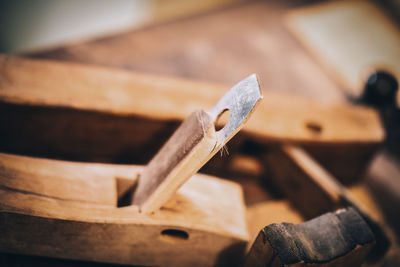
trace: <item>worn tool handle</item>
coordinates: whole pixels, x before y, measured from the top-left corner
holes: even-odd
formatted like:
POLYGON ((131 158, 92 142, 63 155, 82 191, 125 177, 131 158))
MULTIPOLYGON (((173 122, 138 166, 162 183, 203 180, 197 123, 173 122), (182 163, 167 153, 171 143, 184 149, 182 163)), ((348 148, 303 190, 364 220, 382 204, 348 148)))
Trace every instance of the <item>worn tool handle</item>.
POLYGON ((350 207, 348 208, 324 214, 318 217, 300 224, 283 223, 279 224, 274 223, 262 229, 252 246, 246 258, 245 267, 278 266, 323 266, 327 267, 332 266, 360 266, 364 261, 368 253, 374 244, 375 240, 374 236, 371 230, 360 214, 354 209, 350 207))
POLYGON ((207 112, 201 110, 193 113, 185 120, 173 135, 156 155, 149 163, 139 179, 137 190, 133 195, 133 204, 138 205, 141 211, 145 213, 150 213, 161 207, 178 189, 182 184, 194 174, 242 128, 262 98, 261 92, 257 78, 255 73, 233 86, 216 104, 212 109, 207 112), (230 117, 226 125, 220 130, 216 132, 214 124, 225 110, 230 110, 230 117))
POLYGON ((213 121, 209 114, 204 111, 200 110, 193 113, 185 120, 148 164, 139 179, 138 185, 133 195, 133 204, 138 205, 142 212, 149 213, 156 210, 170 198, 183 183, 200 169, 209 158, 216 145, 217 139, 213 121))

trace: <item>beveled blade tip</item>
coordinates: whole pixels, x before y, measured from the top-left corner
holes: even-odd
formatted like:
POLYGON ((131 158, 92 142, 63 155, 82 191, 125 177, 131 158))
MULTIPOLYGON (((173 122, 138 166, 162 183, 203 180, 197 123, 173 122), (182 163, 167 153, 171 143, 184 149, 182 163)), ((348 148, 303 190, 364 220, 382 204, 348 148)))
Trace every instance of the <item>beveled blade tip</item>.
POLYGON ((226 110, 230 110, 230 117, 226 125, 222 129, 217 132, 219 145, 225 144, 236 132, 240 130, 253 111, 257 104, 262 98, 262 94, 256 74, 252 74, 232 87, 217 103, 209 112, 214 121, 226 110))

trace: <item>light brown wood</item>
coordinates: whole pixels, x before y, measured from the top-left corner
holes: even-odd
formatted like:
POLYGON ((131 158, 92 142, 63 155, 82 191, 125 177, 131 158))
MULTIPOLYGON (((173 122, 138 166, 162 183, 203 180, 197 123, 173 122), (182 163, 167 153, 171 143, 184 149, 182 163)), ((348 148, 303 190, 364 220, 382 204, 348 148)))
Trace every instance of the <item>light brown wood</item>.
MULTIPOLYGON (((28 105, 35 105, 65 107, 124 115, 134 115, 161 120, 173 119, 184 120, 193 110, 210 108, 227 91, 225 86, 132 72, 76 64, 24 59, 20 58, 1 56, 0 61, 1 67, 0 100, 10 103, 28 105), (151 100, 152 105, 147 104, 151 100)), ((377 113, 369 108, 315 102, 304 98, 266 92, 258 111, 247 124, 246 131, 269 140, 318 143, 327 142, 335 143, 346 142, 358 143, 369 142, 380 142, 384 134, 377 113)))
POLYGON ((133 196, 133 203, 139 206, 141 211, 145 213, 149 213, 153 212, 162 206, 176 191, 183 183, 193 175, 211 158, 213 150, 217 148, 217 138, 213 120, 210 115, 201 110, 193 113, 185 120, 178 129, 150 162, 142 173, 139 179, 137 188, 133 196))
POLYGON ((108 195, 115 195, 116 187, 107 187, 102 185, 114 183, 117 176, 133 181, 142 168, 137 166, 79 163, 33 158, 4 154, 0 154, 1 169, 0 178, 2 185, 0 189, 0 232, 0 248, 2 252, 17 253, 71 259, 124 264, 170 266, 209 266, 240 258, 244 252, 248 239, 242 192, 240 186, 231 182, 204 175, 196 175, 181 187, 178 191, 160 210, 149 216, 139 213, 137 206, 118 207, 113 203, 109 203, 108 195), (61 184, 57 191, 44 187, 40 181, 48 181, 50 174, 54 182, 61 184), (92 195, 99 197, 104 196, 105 201, 92 202, 92 195), (88 186, 99 182, 100 186, 88 186), (192 253, 181 253, 188 250, 192 253), (30 178, 31 183, 25 183, 30 178))
POLYGON ((61 161, 31 160, 19 156, 2 154, 0 158, 0 187, 5 190, 14 190, 31 194, 63 200, 73 201, 106 205, 117 206, 118 196, 118 192, 124 191, 123 187, 117 190, 120 185, 117 180, 117 177, 123 177, 131 181, 131 186, 133 186, 136 180, 135 173, 130 168, 117 165, 89 164, 80 163, 66 164, 61 161))
MULTIPOLYGON (((304 94, 310 97, 315 97, 323 99, 344 98, 337 90, 331 80, 327 79, 321 68, 304 53, 304 49, 297 47, 297 43, 280 26, 282 12, 277 7, 288 5, 289 1, 263 1, 256 4, 243 5, 239 8, 217 12, 163 25, 158 25, 140 30, 61 48, 43 53, 39 56, 61 60, 90 63, 162 74, 166 74, 197 79, 205 81, 217 81, 229 84, 236 81, 238 76, 245 75, 256 68, 258 72, 262 72, 261 78, 266 82, 264 89, 304 94)), ((321 152, 312 155, 326 166, 332 166, 336 160, 337 164, 329 170, 346 170, 357 164, 360 155, 355 156, 350 153, 334 153, 335 148, 339 148, 337 143, 329 147, 320 148, 321 152), (327 160, 329 164, 322 160, 326 154, 332 155, 327 160)), ((91 153, 97 155, 97 160, 106 161, 105 157, 101 158, 101 153, 91 153)), ((295 2, 289 2, 295 5, 309 4, 305 2, 295 2)), ((155 133, 160 128, 153 127, 151 133, 155 133)), ((362 150, 359 145, 350 151, 362 150)), ((163 132, 167 137, 173 130, 163 132)), ((158 148, 163 142, 152 144, 158 148)), ((139 130, 135 135, 131 134, 139 139, 139 130)), ((150 159, 149 155, 144 159, 143 163, 150 159)), ((233 147, 228 147, 231 155, 233 147)), ((136 158, 132 157, 134 162, 139 162, 136 158)), ((124 125, 134 125, 134 123, 127 123, 124 125)), ((143 153, 144 149, 136 149, 143 153)), ((80 151, 81 156, 88 148, 84 151, 80 151)), ((149 129, 150 125, 142 128, 149 129)), ((153 135, 160 136, 159 132, 153 135)), ((256 198, 256 194, 251 194, 256 198)))
MULTIPOLYGON (((68 63, 32 60, 2 56, 0 72, 0 107, 4 116, 0 117, 2 124, 10 126, 2 130, 2 151, 33 155, 71 159, 119 162, 121 158, 144 164, 150 159, 178 124, 194 110, 210 108, 226 92, 226 87, 187 80, 68 63), (141 155, 136 155, 131 151, 141 151, 141 155)), ((341 104, 328 104, 293 96, 265 92, 264 99, 242 133, 257 141, 260 145, 278 142, 289 142, 301 145, 338 177, 344 180, 350 180, 359 177, 384 135, 379 116, 372 109, 341 104)))
MULTIPOLYGON (((98 39, 39 52, 29 56, 65 61, 77 62, 132 70, 162 75, 167 75, 203 81, 221 83, 227 86, 236 83, 239 77, 244 77, 255 71, 265 83, 262 90, 298 94, 316 99, 322 99, 328 101, 343 101, 344 97, 339 89, 315 62, 311 59, 294 38, 284 28, 282 18, 289 6, 301 4, 287 1, 243 1, 242 4, 186 18, 150 26, 98 39)), ((184 5, 174 8, 174 12, 178 12, 185 6, 193 5, 191 1, 184 1, 184 5)), ((167 1, 160 0, 172 6, 178 1, 167 1)), ((201 6, 207 5, 210 1, 203 0, 201 6)), ((212 1, 214 6, 222 0, 212 1)))
POLYGON ((174 19, 185 18, 191 16, 218 9, 225 8, 245 1, 241 0, 202 0, 189 1, 181 0, 173 0, 165 1, 161 0, 157 0, 152 2, 152 13, 151 15, 153 23, 155 22, 159 23, 165 21, 169 21, 174 19))
POLYGON ((371 257, 381 258, 387 250, 390 244, 389 238, 393 236, 379 210, 375 205, 371 205, 371 196, 359 187, 352 187, 357 196, 344 186, 328 171, 319 164, 305 151, 299 147, 287 144, 278 149, 266 159, 270 162, 271 170, 271 176, 276 182, 276 184, 299 210, 308 218, 312 218, 325 212, 331 211, 337 208, 350 206, 355 208, 362 216, 366 221, 376 237, 377 243, 372 252, 371 257), (365 199, 369 201, 363 201, 359 198, 361 195, 365 199))
POLYGON ((262 99, 262 95, 256 75, 253 74, 236 84, 208 111, 200 110, 194 112, 187 118, 183 122, 155 156, 150 160, 138 181, 138 185, 133 197, 133 203, 139 205, 141 212, 150 213, 161 207, 176 191, 180 186, 201 168, 241 129, 254 112, 259 103, 262 99), (219 119, 226 111, 230 114, 229 119, 221 129, 215 129, 215 125, 219 119))
POLYGON ((272 167, 273 175, 274 179, 279 179, 279 184, 287 196, 292 199, 292 203, 310 217, 316 216, 333 209, 348 204, 354 205, 357 209, 371 217, 375 220, 381 222, 383 221, 382 215, 378 214, 379 210, 372 204, 373 200, 361 201, 355 196, 352 191, 363 198, 368 198, 369 194, 365 192, 366 189, 360 185, 352 185, 351 191, 344 186, 330 173, 305 151, 299 147, 291 145, 282 145, 282 154, 277 151, 268 158, 272 167), (364 202, 370 204, 365 206, 364 202))
POLYGON ((356 207, 361 212, 367 214, 377 221, 382 222, 383 220, 382 216, 378 212, 380 211, 376 207, 372 207, 371 200, 365 201, 365 199, 370 194, 366 193, 362 193, 366 190, 361 186, 353 185, 351 191, 344 186, 331 174, 316 162, 308 153, 301 149, 301 148, 289 145, 284 145, 282 149, 287 156, 298 166, 302 169, 300 170, 305 173, 308 179, 326 195, 331 201, 337 205, 350 204, 356 207), (363 202, 355 195, 361 196, 364 200, 363 202), (365 204, 369 203, 369 205, 365 204))
MULTIPOLYGON (((346 93, 355 97, 361 97, 365 82, 373 70, 380 69, 387 70, 400 79, 400 30, 370 1, 357 1, 342 1, 331 3, 325 3, 292 11, 288 16, 289 27, 299 39, 322 64, 341 84, 346 93)), ((398 101, 400 104, 400 94, 398 94, 398 101)))
POLYGON ((341 206, 341 192, 336 180, 332 181, 331 176, 327 176, 326 171, 315 161, 311 158, 309 154, 299 147, 290 145, 284 145, 277 148, 266 156, 266 160, 270 169, 270 175, 268 178, 272 179, 274 183, 298 210, 308 219, 336 209, 341 206))
POLYGON ((247 222, 249 229, 249 234, 250 238, 249 247, 253 244, 260 230, 266 226, 275 223, 300 223, 304 221, 303 217, 299 211, 295 209, 287 199, 281 200, 274 200, 264 201, 251 205, 247 206, 247 222))

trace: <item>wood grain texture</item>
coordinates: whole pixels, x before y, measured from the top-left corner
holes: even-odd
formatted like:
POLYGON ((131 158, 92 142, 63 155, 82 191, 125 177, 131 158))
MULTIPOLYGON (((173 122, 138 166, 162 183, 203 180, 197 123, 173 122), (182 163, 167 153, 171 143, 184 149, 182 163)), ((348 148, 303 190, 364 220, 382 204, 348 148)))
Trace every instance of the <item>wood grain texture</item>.
POLYGON ((373 234, 368 226, 361 216, 354 209, 350 208, 330 213, 325 214, 312 220, 296 225, 290 223, 272 224, 266 227, 260 232, 247 257, 245 266, 361 266, 366 256, 375 242, 373 234))
MULTIPOLYGON (((102 39, 83 44, 76 45, 38 54, 38 57, 86 62, 157 73, 177 75, 192 78, 229 84, 237 80, 238 71, 247 74, 258 68, 257 72, 263 73, 261 79, 268 82, 266 89, 300 94, 326 100, 343 98, 337 87, 303 51, 296 46, 296 41, 276 24, 282 14, 278 12, 274 4, 264 2, 250 5, 243 9, 239 8, 213 13, 211 23, 205 23, 206 15, 169 24, 173 30, 168 29, 168 25, 161 25, 122 35, 102 39), (220 21, 227 21, 228 27, 218 27, 220 21), (221 33, 231 32, 231 39, 221 33), (216 29, 218 33, 206 35, 216 29), (186 49, 178 46, 179 41, 186 49), (255 29, 243 34, 249 28, 255 29), (239 67, 232 70, 232 64, 239 67), (231 47, 226 49, 228 41, 231 47), (209 45, 210 36, 213 41, 209 45), (253 27, 256 22, 260 25, 253 27), (211 49, 212 53, 205 53, 211 49), (247 55, 242 54, 248 51, 247 55)), ((19 131, 11 131, 9 136, 5 130, 9 150, 19 145, 19 153, 49 153, 48 156, 101 161, 123 161, 127 158, 144 163, 152 156, 178 125, 178 121, 187 116, 191 110, 186 108, 187 113, 175 121, 145 120, 141 117, 129 115, 115 115, 85 112, 80 109, 41 109, 38 113, 38 109, 11 105, 2 110, 13 121, 23 118, 21 126, 31 123, 31 130, 27 136, 19 131), (64 143, 64 148, 61 141, 78 139, 86 134, 86 139, 73 143, 64 143), (60 125, 69 131, 49 129, 49 126, 60 125), (23 137, 18 140, 26 140, 24 144, 8 141, 17 139, 17 135, 23 137), (52 132, 54 143, 46 141, 52 132), (141 156, 135 156, 131 151, 141 151, 141 156), (143 146, 150 137, 151 146, 143 146), (75 123, 61 123, 66 118, 75 123), (36 149, 26 150, 36 144, 36 149), (132 136, 138 141, 133 145, 132 136), (113 142, 105 142, 114 136, 113 142), (41 137, 46 134, 47 139, 41 137), (61 151, 54 152, 62 147, 61 151)), ((333 170, 345 170, 348 166, 342 164, 357 165, 354 159, 359 157, 361 152, 354 156, 344 151, 343 146, 348 147, 347 143, 333 143, 326 147, 322 145, 326 138, 309 130, 314 139, 322 138, 313 150, 318 150, 318 160, 326 159, 326 166, 334 166, 333 170), (334 153, 340 145, 339 153, 334 153)), ((123 100, 129 99, 117 90, 114 96, 123 100)), ((106 101, 100 104, 114 108, 105 96, 106 101)), ((129 109, 129 102, 126 106, 119 103, 118 108, 129 109)), ((361 151, 362 144, 349 151, 361 151)), ((14 124, 6 123, 12 128, 19 128, 14 124)), ((179 103, 183 110, 187 107, 184 103, 179 103)), ((192 84, 190 88, 202 88, 192 84)), ((156 100, 153 109, 159 106, 156 100)), ((294 119, 298 110, 293 111, 294 119)), ((51 74, 51 67, 47 71, 51 74)), ((112 81, 123 80, 119 78, 112 81)))
MULTIPOLYGON (((375 220, 381 222, 384 220, 376 208, 371 205, 365 205, 374 201, 370 199, 365 199, 361 201, 346 187, 342 184, 328 171, 317 162, 313 157, 300 147, 289 145, 283 145, 267 157, 271 167, 271 177, 277 181, 276 185, 280 187, 287 197, 292 200, 292 203, 305 214, 308 218, 312 218, 321 214, 346 205, 352 205, 356 207, 358 211, 367 214, 375 220)), ((351 187, 354 192, 358 192, 358 196, 364 198, 371 195, 362 191, 366 191, 358 184, 351 187)))
POLYGON ((201 168, 211 156, 212 152, 217 144, 217 139, 213 119, 204 111, 200 110, 193 113, 187 118, 183 122, 166 143, 148 164, 139 179, 137 188, 132 196, 133 203, 139 206, 141 211, 147 213, 153 212, 162 206, 176 191, 181 185, 201 168))
POLYGON ((10 190, 22 193, 27 193, 40 196, 64 200, 113 206, 117 206, 118 196, 117 192, 124 190, 122 189, 117 190, 118 183, 116 177, 124 177, 134 182, 136 178, 130 168, 118 167, 114 165, 105 166, 101 164, 86 164, 82 163, 66 164, 60 161, 52 161, 50 165, 48 161, 40 160, 27 160, 23 157, 5 154, 1 154, 0 161, 0 187, 4 190, 10 190), (109 168, 112 166, 116 168, 109 168), (41 177, 39 179, 34 177, 41 177))
POLYGON ((302 149, 298 147, 290 145, 283 145, 280 151, 274 153, 275 157, 271 156, 268 160, 270 160, 271 172, 271 178, 275 179, 276 184, 299 210, 308 218, 310 218, 320 215, 325 212, 331 211, 337 208, 350 206, 357 210, 370 227, 374 234, 376 239, 376 244, 370 254, 368 259, 373 261, 382 258, 387 251, 393 239, 392 231, 388 226, 383 217, 380 209, 376 207, 370 193, 367 192, 363 186, 353 186, 351 190, 342 185, 332 174, 320 165, 306 152, 302 149))
MULTIPOLYGON (((0 154, 1 162, 13 161, 13 165, 3 164, 0 178, 2 182, 12 177, 14 184, 0 188, 0 226, 2 234, 0 238, 0 250, 3 252, 112 263, 141 265, 180 266, 194 265, 198 266, 220 264, 233 259, 240 260, 248 240, 242 192, 240 187, 235 183, 203 175, 196 175, 181 187, 175 195, 161 209, 149 217, 138 212, 138 206, 118 207, 114 204, 101 204, 85 201, 63 198, 64 194, 74 195, 81 194, 89 199, 90 195, 83 191, 96 191, 97 196, 107 197, 110 191, 116 191, 116 187, 81 187, 85 183, 95 183, 102 179, 114 181, 117 175, 131 179, 143 170, 140 166, 131 166, 67 162, 0 154), (40 181, 57 168, 61 171, 70 170, 71 176, 85 181, 74 183, 80 187, 61 187, 57 191, 41 193, 40 181), (32 184, 24 184, 24 190, 20 190, 19 182, 23 183, 29 178, 32 184), (28 166, 38 166, 30 172, 24 172, 28 166), (79 178, 80 171, 88 175, 79 178), (194 253, 184 254, 183 250, 189 250, 194 253), (105 174, 97 175, 101 170, 105 174)), ((63 185, 67 179, 62 174, 51 177, 63 185)))
POLYGON ((304 216, 298 211, 300 210, 295 209, 291 203, 288 199, 280 199, 278 200, 274 199, 272 200, 264 201, 253 204, 247 206, 247 218, 250 238, 249 247, 253 244, 259 233, 260 229, 263 229, 267 225, 274 223, 300 223, 304 221, 304 216))
MULTIPOLYGON (((146 163, 152 157, 182 120, 188 116, 192 110, 211 107, 227 90, 223 86, 185 80, 76 64, 31 60, 2 56, 1 60, 0 77, 1 122, 9 127, 1 129, 1 150, 7 152, 86 161, 125 162, 146 163), (133 152, 141 151, 140 155, 133 152)), ((299 97, 264 92, 264 99, 242 133, 262 144, 289 142, 301 145, 320 159, 323 164, 338 177, 344 180, 350 180, 359 177, 384 135, 377 113, 371 109, 343 104, 331 104, 321 103, 299 97), (345 169, 342 164, 351 159, 351 163, 345 169)))
POLYGON ((269 153, 266 159, 270 168, 270 174, 269 179, 273 179, 274 183, 284 194, 290 201, 305 217, 309 219, 340 207, 343 203, 340 195, 341 189, 336 180, 333 183, 329 174, 315 161, 310 156, 307 152, 298 147, 287 145, 276 149, 273 153, 269 153))
POLYGON ((228 86, 237 82, 238 77, 245 77, 252 73, 257 73, 263 84, 263 90, 290 93, 294 93, 328 102, 336 101, 342 101, 344 98, 339 89, 307 54, 293 37, 288 33, 283 24, 283 17, 290 3, 286 1, 249 1, 240 5, 167 23, 150 26, 145 28, 86 42, 66 46, 30 55, 34 57, 93 64, 128 69, 132 70, 219 83, 228 86))
MULTIPOLYGON (((282 25, 283 17, 286 13, 288 1, 262 1, 169 23, 87 42, 38 53, 33 57, 80 62, 183 77, 206 81, 219 82, 228 85, 236 81, 239 76, 244 76, 252 72, 260 73, 261 80, 264 84, 263 89, 301 95, 328 101, 340 101, 344 100, 340 86, 330 79, 282 25)), ((52 157, 109 162, 135 162, 146 163, 156 152, 179 124, 192 110, 187 109, 187 113, 180 120, 167 122, 155 120, 137 123, 141 118, 130 116, 99 117, 99 113, 91 114, 80 111, 65 110, 62 117, 53 109, 44 109, 47 119, 51 116, 53 120, 46 119, 26 136, 22 136, 19 140, 26 140, 24 144, 8 141, 9 147, 20 147, 18 153, 45 154, 52 157), (76 140, 71 143, 51 142, 41 139, 42 133, 34 135, 40 128, 47 129, 48 125, 61 125, 68 117, 69 121, 80 122, 78 127, 68 127, 69 131, 52 132, 62 137, 49 140, 76 140), (107 142, 112 131, 118 142, 107 142), (43 149, 35 148, 27 152, 27 148, 40 143, 43 149), (91 138, 77 142, 89 132, 91 138), (144 154, 138 155, 131 151, 140 151, 144 154), (132 135, 140 141, 132 142, 132 135), (34 141, 31 136, 37 136, 34 141), (77 116, 70 116, 71 112, 77 116)), ((361 176, 370 157, 376 149, 354 140, 351 146, 346 142, 324 144, 326 136, 307 130, 316 139, 320 138, 321 142, 313 145, 302 146, 335 176, 344 182, 361 176)), ((249 203, 269 199, 273 193, 261 189, 259 181, 251 182, 243 178, 239 181, 251 186, 245 188, 249 203)), ((203 171, 215 173, 222 177, 234 177, 228 167, 234 165, 226 158, 209 163, 203 171)), ((246 133, 242 133, 229 144, 230 154, 235 154, 236 149, 245 147, 248 140, 266 149, 264 141, 257 141, 246 133)), ((22 124, 35 123, 31 116, 26 115, 22 124)), ((279 121, 279 112, 271 117, 277 118, 276 125, 286 124, 286 121, 279 121)), ((290 1, 290 4, 306 5, 311 2, 290 1)), ((395 1, 379 1, 382 6, 392 2, 393 7, 395 1)), ((296 121, 298 110, 294 109, 292 121, 296 121)), ((13 131, 9 136, 17 136, 20 131, 13 131)), ((321 116, 322 120, 324 129, 326 116, 321 116)), ((6 109, 7 115, 16 113, 6 109)), ((31 114, 38 110, 26 109, 31 114)), ((302 130, 304 124, 300 123, 298 128, 302 130)), ((358 124, 358 120, 353 120, 351 124, 358 124)), ((20 112, 14 119, 22 117, 20 112)), ((381 173, 386 171, 382 165, 381 173)), ((399 20, 395 12, 394 19, 399 20)), ((180 103, 183 109, 187 105, 180 103)), ((319 110, 310 114, 319 114, 319 110)), ((264 170, 270 167, 264 164, 264 170)), ((50 130, 45 133, 50 136, 50 130)))
MULTIPOLYGON (((346 94, 356 97, 361 97, 364 89, 364 85, 369 75, 376 69, 383 69, 389 71, 400 80, 400 31, 375 5, 367 1, 342 1, 334 3, 326 3, 292 11, 288 16, 289 27, 308 49, 338 81, 344 89, 346 94)), ((400 95, 398 94, 398 101, 400 104, 400 95)))
MULTIPOLYGON (((247 3, 243 5, 164 24, 151 26, 138 30, 45 51, 29 55, 33 57, 87 63, 189 78, 231 84, 236 81, 238 76, 244 76, 252 72, 259 72, 264 90, 298 94, 324 101, 345 101, 347 97, 343 96, 343 85, 330 77, 300 44, 284 27, 285 17, 290 7, 306 6, 315 1, 261 1, 256 3, 247 3)), ((364 145, 353 143, 354 147, 336 143, 325 146, 320 144, 306 147, 309 152, 342 182, 352 181, 364 174, 365 166, 376 149, 363 150, 364 145)), ((393 19, 399 23, 399 6, 395 0, 373 1, 385 10, 385 15, 391 14, 393 19)), ((362 43, 354 48, 361 48, 355 54, 362 52, 370 44, 362 43)), ((333 43, 337 48, 347 43, 342 41, 340 45, 333 43)), ((379 171, 385 175, 385 167, 379 171)), ((391 146, 389 150, 394 151, 396 146, 391 146)), ((141 159, 130 154, 136 161, 141 159)), ((340 34, 348 28, 344 28, 339 30, 340 34)), ((384 29, 379 35, 383 34, 389 30, 384 29)), ((346 5, 348 1, 342 1, 341 5, 346 5)), ((319 134, 315 134, 314 138, 319 138, 319 134)), ((364 34, 366 28, 359 32, 364 34)), ((375 39, 371 44, 376 46, 375 39)), ((357 34, 351 38, 357 38, 357 34)))
MULTIPOLYGON (((84 65, 25 59, 13 57, 1 56, 1 69, 0 99, 8 103, 30 105, 52 106, 94 111, 122 115, 132 115, 163 120, 174 119, 183 120, 195 109, 200 109, 210 107, 223 95, 226 90, 224 86, 140 73, 84 65), (151 98, 152 105, 147 104, 151 98), (66 81, 60 84, 60 80, 66 81)), ((299 97, 270 93, 264 93, 264 99, 258 111, 248 123, 246 129, 251 133, 261 135, 266 138, 302 142, 365 142, 380 141, 383 137, 383 133, 377 113, 371 109, 341 104, 330 104, 318 102, 299 97), (317 125, 321 130, 314 131, 307 123, 317 125), (269 123, 264 123, 267 118, 269 123)))

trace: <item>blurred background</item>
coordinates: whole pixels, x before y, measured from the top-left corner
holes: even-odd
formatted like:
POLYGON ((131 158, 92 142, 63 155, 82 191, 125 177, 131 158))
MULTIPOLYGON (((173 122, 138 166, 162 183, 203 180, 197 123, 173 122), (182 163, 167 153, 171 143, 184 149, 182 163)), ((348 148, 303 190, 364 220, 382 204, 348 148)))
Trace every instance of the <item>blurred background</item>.
POLYGON ((240 2, 239 0, 192 1, 171 0, 167 1, 153 0, 146 1, 140 0, 119 0, 111 2, 103 0, 67 1, 38 0, 34 2, 26 0, 19 0, 15 1, 1 1, 0 31, 1 41, 0 53, 14 53, 23 52, 46 48, 68 42, 79 41, 92 38, 136 28, 153 23, 206 11, 240 2))

